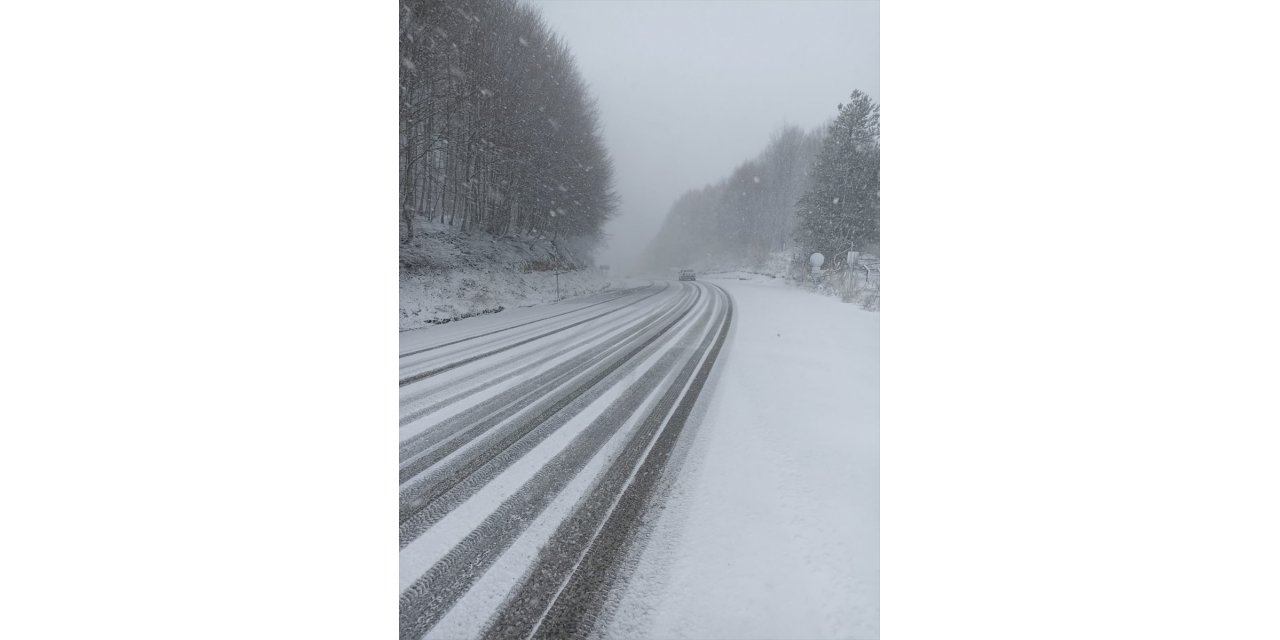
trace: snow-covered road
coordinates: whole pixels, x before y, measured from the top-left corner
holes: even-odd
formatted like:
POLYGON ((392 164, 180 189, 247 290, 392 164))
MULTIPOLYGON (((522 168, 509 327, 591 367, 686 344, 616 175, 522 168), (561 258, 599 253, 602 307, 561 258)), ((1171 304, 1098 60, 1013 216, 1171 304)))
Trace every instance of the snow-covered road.
POLYGON ((402 638, 571 637, 591 633, 615 586, 622 584, 652 497, 663 490, 667 466, 677 442, 689 441, 688 418, 722 348, 733 320, 732 300, 721 288, 703 283, 658 283, 401 334, 400 370, 400 634, 402 638))
POLYGON ((689 282, 660 282, 401 334, 400 505, 400 625, 402 638, 878 638, 879 315, 757 275, 724 273, 689 282))

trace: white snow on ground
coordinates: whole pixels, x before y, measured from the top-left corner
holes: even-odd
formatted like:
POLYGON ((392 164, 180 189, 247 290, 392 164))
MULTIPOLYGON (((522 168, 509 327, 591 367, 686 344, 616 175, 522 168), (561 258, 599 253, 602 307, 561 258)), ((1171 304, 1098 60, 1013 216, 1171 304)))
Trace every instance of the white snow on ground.
POLYGON ((725 273, 700 278, 723 286, 735 299, 734 329, 722 357, 720 373, 686 465, 658 519, 604 638, 843 638, 879 638, 879 314, 758 275, 725 273))
POLYGON ((400 326, 402 331, 447 321, 509 309, 553 302, 557 299, 557 275, 552 265, 560 265, 559 298, 568 298, 608 289, 614 285, 608 275, 563 251, 557 255, 549 240, 507 237, 497 238, 484 233, 468 234, 443 224, 419 222, 418 234, 412 244, 401 249, 401 268, 399 282, 400 326))

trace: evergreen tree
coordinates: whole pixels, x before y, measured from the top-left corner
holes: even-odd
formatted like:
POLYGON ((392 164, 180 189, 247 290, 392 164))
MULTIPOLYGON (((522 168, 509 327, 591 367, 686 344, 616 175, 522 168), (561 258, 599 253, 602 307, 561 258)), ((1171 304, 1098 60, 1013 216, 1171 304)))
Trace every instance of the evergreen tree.
POLYGON ((807 263, 808 256, 817 251, 827 258, 827 265, 837 267, 843 265, 847 252, 851 250, 879 255, 879 105, 863 92, 854 91, 848 104, 839 106, 838 116, 828 129, 826 137, 812 170, 810 187, 796 202, 796 213, 799 221, 795 234, 797 262, 807 263))

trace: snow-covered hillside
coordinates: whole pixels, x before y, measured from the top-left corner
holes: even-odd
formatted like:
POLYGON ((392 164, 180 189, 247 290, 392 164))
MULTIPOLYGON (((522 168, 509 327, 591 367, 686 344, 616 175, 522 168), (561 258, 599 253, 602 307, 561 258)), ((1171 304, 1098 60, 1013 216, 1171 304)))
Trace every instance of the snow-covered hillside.
POLYGON ((564 298, 597 292, 613 286, 607 274, 598 270, 586 259, 545 239, 491 236, 483 233, 469 234, 443 224, 422 222, 412 243, 401 247, 399 294, 401 331, 477 315, 550 302, 557 299, 557 270, 559 283, 559 297, 564 298))

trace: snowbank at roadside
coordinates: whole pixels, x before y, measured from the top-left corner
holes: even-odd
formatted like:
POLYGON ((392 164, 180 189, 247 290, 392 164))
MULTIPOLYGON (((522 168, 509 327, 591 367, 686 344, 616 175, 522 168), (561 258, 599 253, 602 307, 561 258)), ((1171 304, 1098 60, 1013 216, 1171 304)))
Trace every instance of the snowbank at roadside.
POLYGON ((771 267, 760 270, 750 269, 732 269, 699 271, 699 277, 706 279, 758 280, 767 279, 822 295, 835 297, 869 311, 879 311, 880 297, 878 260, 873 269, 863 266, 853 269, 829 269, 816 274, 805 274, 798 276, 796 271, 779 267, 779 262, 775 261, 771 267))
POLYGON ((734 328, 718 363, 713 391, 682 470, 654 522, 647 546, 635 561, 636 570, 603 636, 613 638, 852 638, 879 638, 879 314, 757 274, 734 272, 699 276, 728 290, 735 302, 734 328))
POLYGON ((400 250, 399 323, 401 331, 478 315, 551 302, 558 298, 566 298, 598 292, 612 286, 611 278, 582 259, 542 238, 493 237, 487 234, 468 234, 439 223, 421 223, 414 241, 400 250))

